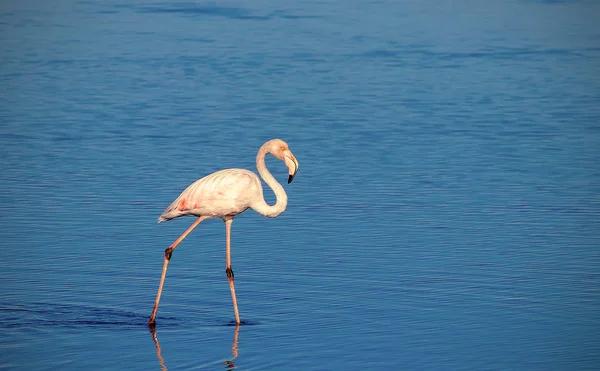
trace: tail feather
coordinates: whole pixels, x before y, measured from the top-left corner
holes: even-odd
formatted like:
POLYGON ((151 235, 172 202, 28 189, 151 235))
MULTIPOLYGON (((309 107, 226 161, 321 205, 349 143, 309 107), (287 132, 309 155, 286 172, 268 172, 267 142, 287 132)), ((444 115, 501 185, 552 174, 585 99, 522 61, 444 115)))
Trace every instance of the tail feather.
POLYGON ((162 222, 170 220, 176 218, 180 216, 186 215, 188 215, 177 210, 174 210, 169 212, 165 211, 158 219, 158 223, 162 223, 162 222))
POLYGON ((177 199, 170 205, 165 210, 160 216, 158 219, 158 223, 159 223, 170 220, 177 217, 182 215, 181 211, 177 208, 179 200, 180 199, 177 199))

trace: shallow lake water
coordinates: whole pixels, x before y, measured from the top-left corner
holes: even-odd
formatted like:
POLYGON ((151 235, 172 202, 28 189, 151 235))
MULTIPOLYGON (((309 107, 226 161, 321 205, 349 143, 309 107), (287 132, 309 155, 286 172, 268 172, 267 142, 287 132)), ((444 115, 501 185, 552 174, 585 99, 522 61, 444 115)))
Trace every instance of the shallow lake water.
MULTIPOLYGON (((2 258, 0 262, 0 369, 7 370, 205 370, 370 370, 393 369, 436 370, 593 370, 600 364, 600 51, 599 4, 593 1, 432 2, 406 1, 305 1, 286 3, 266 0, 252 1, 162 2, 126 1, 3 2, 0 6, 0 181, 2 258), (164 250, 195 220, 187 217, 156 225, 157 216, 193 181, 221 168, 240 167, 255 170, 255 153, 264 141, 278 137, 287 141, 301 165, 293 184, 284 185, 290 200, 285 214, 271 220, 249 210, 233 221, 232 256, 242 326, 236 329, 225 269, 225 226, 219 219, 204 221, 173 253, 154 333, 146 326, 160 277, 164 250)), ((266 166, 284 184, 288 169, 271 157, 266 166)), ((265 199, 274 204, 275 196, 266 188, 265 199)))

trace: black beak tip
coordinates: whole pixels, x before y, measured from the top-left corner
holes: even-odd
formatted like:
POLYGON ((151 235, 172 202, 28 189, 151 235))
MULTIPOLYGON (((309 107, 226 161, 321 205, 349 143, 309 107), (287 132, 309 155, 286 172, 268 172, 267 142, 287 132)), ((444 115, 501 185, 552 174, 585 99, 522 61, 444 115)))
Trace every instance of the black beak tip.
POLYGON ((288 182, 289 185, 293 180, 294 178, 294 175, 289 175, 288 182))

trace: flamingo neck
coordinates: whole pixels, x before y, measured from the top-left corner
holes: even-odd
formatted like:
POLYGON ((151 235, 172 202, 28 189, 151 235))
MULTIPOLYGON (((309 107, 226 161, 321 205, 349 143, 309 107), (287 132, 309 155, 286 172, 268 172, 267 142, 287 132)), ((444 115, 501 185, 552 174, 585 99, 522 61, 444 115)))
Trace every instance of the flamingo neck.
POLYGON ((265 182, 273 191, 276 197, 276 203, 272 206, 267 204, 263 197, 258 201, 252 205, 252 208, 260 214, 264 216, 273 218, 276 217, 285 211, 288 200, 287 194, 281 185, 272 175, 268 170, 265 163, 266 154, 269 153, 264 144, 259 150, 256 159, 257 169, 261 177, 265 182))

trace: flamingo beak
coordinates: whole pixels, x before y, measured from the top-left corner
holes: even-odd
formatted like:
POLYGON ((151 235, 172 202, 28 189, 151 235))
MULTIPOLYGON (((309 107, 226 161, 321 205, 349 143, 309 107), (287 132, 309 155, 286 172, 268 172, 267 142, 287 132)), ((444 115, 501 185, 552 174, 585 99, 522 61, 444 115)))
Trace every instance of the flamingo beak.
POLYGON ((298 162, 294 155, 293 155, 291 151, 287 150, 284 153, 284 159, 285 163, 288 168, 289 172, 288 184, 292 182, 298 170, 299 166, 298 162))

